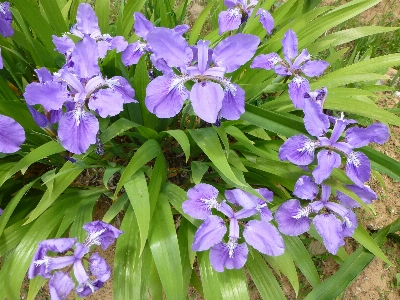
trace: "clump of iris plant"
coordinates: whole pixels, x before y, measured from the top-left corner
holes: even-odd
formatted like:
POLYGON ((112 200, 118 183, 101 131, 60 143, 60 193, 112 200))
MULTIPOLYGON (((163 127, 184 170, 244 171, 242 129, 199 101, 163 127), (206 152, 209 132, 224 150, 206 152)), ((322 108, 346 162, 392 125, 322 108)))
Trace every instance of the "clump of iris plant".
POLYGON ((31 279, 37 276, 41 276, 45 278, 50 278, 49 285, 51 299, 56 299, 65 300, 74 287, 78 297, 88 296, 103 286, 106 281, 111 277, 111 270, 107 263, 97 252, 92 253, 89 258, 84 257, 89 254, 91 246, 96 245, 101 246, 105 251, 123 232, 111 225, 100 221, 94 221, 84 225, 83 229, 89 234, 83 243, 77 242, 77 238, 60 238, 41 241, 31 263, 28 273, 28 278, 31 279), (61 256, 49 256, 47 252, 63 253, 69 251, 61 256), (71 277, 72 270, 78 284, 76 287, 74 282, 71 277), (84 261, 88 261, 88 269, 84 266, 84 261), (67 254, 72 251, 71 255, 67 254))
POLYGON ((282 238, 278 231, 270 222, 274 218, 266 203, 272 201, 273 193, 265 188, 255 190, 265 198, 267 202, 240 189, 228 190, 225 193, 226 200, 218 201, 218 190, 214 187, 208 184, 198 184, 189 190, 187 194, 189 199, 182 204, 183 211, 194 218, 204 220, 196 232, 192 246, 192 251, 204 251, 210 249, 210 262, 216 271, 221 272, 225 269, 239 269, 243 267, 247 260, 248 252, 248 244, 261 253, 273 256, 277 256, 283 254, 285 246, 282 238), (224 215, 224 219, 212 213, 220 212, 224 215), (245 242, 241 242, 241 237, 240 233, 241 231, 245 242), (229 232, 226 226, 229 224, 229 232), (241 224, 243 231, 239 228, 241 224), (243 207, 238 210, 238 206, 243 207))

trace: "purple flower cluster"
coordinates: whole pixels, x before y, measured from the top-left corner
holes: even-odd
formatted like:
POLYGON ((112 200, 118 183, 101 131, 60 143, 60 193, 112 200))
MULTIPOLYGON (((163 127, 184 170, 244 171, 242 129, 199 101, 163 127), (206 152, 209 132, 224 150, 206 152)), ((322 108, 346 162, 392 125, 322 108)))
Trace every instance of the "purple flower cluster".
POLYGON ((62 144, 68 151, 78 154, 84 153, 90 145, 96 143, 96 136, 99 130, 99 122, 93 113, 97 114, 103 118, 116 115, 122 111, 124 104, 134 102, 135 92, 126 79, 120 76, 116 76, 109 79, 102 77, 98 61, 107 51, 115 48, 118 52, 126 48, 127 44, 121 36, 112 38, 106 35, 101 35, 98 25, 98 20, 91 6, 87 4, 81 4, 78 9, 77 16, 77 24, 71 29, 71 33, 83 38, 75 44, 66 34, 62 38, 52 37, 58 50, 66 56, 66 65, 53 75, 45 68, 36 70, 39 82, 30 83, 26 88, 24 96, 29 107, 40 103, 44 110, 44 115, 40 114, 32 107, 29 108, 36 123, 54 136, 56 133, 51 124, 58 122, 58 137, 62 144))
MULTIPOLYGON (((238 269, 243 267, 247 260, 248 252, 247 243, 260 252, 272 256, 277 256, 283 254, 285 246, 282 238, 278 231, 270 222, 273 218, 271 212, 268 208, 266 202, 240 189, 228 190, 224 193, 226 199, 221 202, 217 200, 218 194, 218 190, 212 186, 207 184, 199 184, 188 190, 187 194, 189 199, 183 203, 182 207, 185 213, 193 217, 204 221, 195 234, 192 246, 192 251, 204 251, 210 249, 210 261, 215 270, 222 272, 224 268, 231 269, 238 269), (241 230, 239 224, 244 227, 242 232, 245 242, 239 243, 241 230), (214 214, 212 209, 223 214, 226 217, 225 220, 214 214), (227 238, 227 243, 223 241, 227 231, 226 222, 229 222, 229 232, 227 238), (237 210, 237 206, 241 206, 243 209, 237 210), (249 218, 253 218, 248 221, 244 220, 249 218), (260 220, 254 219, 257 216, 260 220)), ((273 193, 265 188, 256 190, 269 202, 272 201, 273 193)))
POLYGON ((49 285, 51 299, 55 299, 64 300, 76 285, 69 274, 72 268, 78 284, 75 291, 79 297, 87 296, 94 292, 103 286, 106 281, 110 278, 111 274, 110 268, 105 260, 96 252, 92 254, 89 259, 84 256, 89 253, 91 245, 100 245, 105 251, 123 232, 112 226, 101 221, 95 221, 86 224, 82 227, 89 235, 83 243, 77 242, 77 238, 64 238, 52 239, 41 241, 35 254, 28 272, 28 278, 31 279, 39 275, 45 278, 50 278, 49 285), (62 253, 68 251, 73 251, 73 255, 65 255, 57 257, 48 255, 48 251, 62 253), (84 267, 83 260, 89 260, 89 275, 84 267), (51 271, 61 269, 70 266, 66 272, 60 271, 51 271), (72 248, 75 244, 75 249, 72 248))

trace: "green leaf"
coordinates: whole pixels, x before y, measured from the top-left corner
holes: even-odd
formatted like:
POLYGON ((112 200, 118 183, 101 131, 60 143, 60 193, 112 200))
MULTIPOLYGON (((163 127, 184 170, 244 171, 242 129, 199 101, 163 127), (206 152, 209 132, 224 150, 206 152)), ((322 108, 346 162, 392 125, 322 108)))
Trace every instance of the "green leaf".
POLYGON ((184 299, 183 288, 182 268, 179 248, 174 221, 168 200, 169 199, 162 194, 160 194, 160 198, 157 202, 157 206, 152 219, 157 220, 157 222, 152 222, 148 240, 157 270, 167 299, 184 299), (171 276, 171 270, 173 270, 173 276, 171 276))
POLYGON ((276 261, 282 273, 287 277, 293 288, 296 294, 297 297, 299 289, 299 284, 298 277, 295 266, 293 262, 293 260, 289 252, 285 251, 282 255, 278 256, 270 257, 276 261))
POLYGON ((391 177, 397 181, 400 181, 400 164, 399 162, 380 152, 369 147, 364 147, 360 149, 362 150, 361 151, 366 154, 371 161, 371 168, 387 175, 391 177))
POLYGON ((100 136, 102 144, 107 142, 116 136, 134 127, 136 127, 141 126, 138 124, 123 118, 121 118, 108 127, 100 136))
POLYGON ((95 1, 95 12, 98 18, 99 22, 99 26, 102 33, 108 33, 109 22, 110 18, 109 19, 110 9, 110 0, 103 0, 99 1, 95 1))
POLYGON ((104 216, 102 220, 103 222, 110 223, 115 217, 119 212, 121 212, 125 205, 128 200, 127 194, 124 194, 116 200, 109 209, 104 216))
POLYGON ((237 179, 228 163, 225 155, 222 148, 217 134, 213 128, 201 128, 203 129, 189 130, 189 132, 193 139, 197 144, 204 152, 207 156, 220 171, 224 173, 226 177, 239 186, 245 186, 237 179))
POLYGON ((124 184, 129 180, 132 175, 144 165, 154 158, 162 153, 160 146, 155 140, 148 140, 138 149, 121 175, 121 177, 114 194, 116 196, 124 184))
POLYGON ((169 134, 178 141, 178 142, 181 146, 183 151, 184 151, 186 158, 186 162, 187 162, 190 156, 190 143, 188 138, 184 131, 180 130, 167 130, 169 131, 164 131, 169 134))
POLYGON ((134 12, 141 11, 141 10, 144 5, 146 1, 147 0, 139 0, 137 1, 129 0, 125 6, 124 5, 123 14, 118 15, 117 25, 121 24, 121 26, 117 26, 117 35, 121 35, 125 37, 128 37, 129 32, 133 29, 132 28, 134 21, 133 16, 134 12))
POLYGON ((248 290, 247 286, 247 282, 246 275, 243 269, 233 269, 231 270, 224 270, 224 272, 218 273, 218 279, 219 285, 223 299, 234 299, 241 300, 250 299, 248 290))
POLYGON ((201 276, 201 280, 203 285, 204 299, 207 300, 223 300, 222 294, 220 288, 218 277, 216 272, 211 265, 209 259, 209 251, 205 251, 198 253, 199 267, 201 276))
POLYGON ((55 31, 56 35, 61 35, 69 30, 65 22, 61 12, 60 8, 56 2, 57 1, 51 0, 40 0, 41 5, 45 12, 48 20, 51 25, 55 31))
POLYGON ((155 162, 153 171, 152 172, 149 184, 148 191, 149 189, 150 209, 150 216, 152 216, 154 212, 159 196, 160 191, 165 182, 167 178, 167 163, 165 159, 164 155, 159 155, 161 156, 158 156, 155 162))
POLYGON ((192 161, 191 163, 192 179, 195 184, 197 184, 201 183, 202 178, 204 174, 208 171, 209 167, 207 163, 196 161, 192 161))
POLYGON ((140 241, 141 239, 139 254, 143 251, 148 235, 149 228, 150 222, 150 211, 149 192, 147 186, 147 182, 144 174, 142 170, 138 170, 127 183, 123 184, 125 189, 135 213, 137 222, 139 227, 140 241))
POLYGON ((199 35, 208 16, 210 11, 214 5, 214 1, 210 1, 206 7, 202 9, 202 11, 200 14, 197 18, 191 30, 191 31, 188 43, 191 45, 195 44, 199 37, 199 35))
POLYGON ((17 246, 29 230, 33 223, 23 226, 24 220, 15 223, 5 229, 0 236, 0 256, 2 257, 13 248, 17 246))

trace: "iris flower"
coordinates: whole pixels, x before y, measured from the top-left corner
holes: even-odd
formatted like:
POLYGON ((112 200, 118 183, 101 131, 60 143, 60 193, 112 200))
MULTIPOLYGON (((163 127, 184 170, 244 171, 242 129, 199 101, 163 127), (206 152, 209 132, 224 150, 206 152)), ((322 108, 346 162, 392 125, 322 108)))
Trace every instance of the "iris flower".
POLYGON ((21 145, 25 140, 25 133, 23 127, 17 122, 13 119, 7 116, 0 115, 0 153, 13 153, 19 150, 21 145))

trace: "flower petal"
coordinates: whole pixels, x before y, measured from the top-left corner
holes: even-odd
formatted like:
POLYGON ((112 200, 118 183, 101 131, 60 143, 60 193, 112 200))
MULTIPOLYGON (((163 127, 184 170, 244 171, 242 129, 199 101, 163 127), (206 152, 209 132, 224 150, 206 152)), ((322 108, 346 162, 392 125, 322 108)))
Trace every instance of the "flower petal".
POLYGON ((90 97, 88 105, 89 109, 96 111, 103 119, 109 116, 114 116, 120 113, 123 109, 124 100, 121 94, 117 92, 110 88, 106 89, 101 89, 95 93, 90 97))
POLYGON ((296 35, 294 31, 290 29, 284 34, 284 38, 282 40, 283 51, 286 61, 290 61, 295 58, 298 54, 298 40, 296 35))
POLYGON ((52 276, 49 282, 49 287, 50 295, 52 300, 66 300, 70 292, 71 292, 75 285, 72 279, 65 273, 60 271, 56 271, 52 276))
POLYGON ((277 53, 270 53, 264 55, 264 54, 256 56, 252 63, 250 67, 253 68, 262 68, 267 70, 271 70, 277 63, 283 61, 277 53))
POLYGON ((89 264, 89 268, 92 275, 97 277, 97 279, 103 282, 105 282, 109 279, 111 275, 111 271, 109 266, 104 258, 103 258, 96 252, 90 256, 89 264))
POLYGON ((353 152, 348 155, 346 166, 346 173, 351 180, 357 185, 361 187, 364 187, 364 182, 368 181, 370 177, 371 167, 369 159, 364 153, 360 152, 353 152))
POLYGON ((239 86, 235 84, 231 84, 232 88, 225 89, 224 96, 222 103, 222 107, 220 111, 220 116, 228 120, 238 120, 245 110, 245 93, 243 89, 239 86))
POLYGON ((369 144, 367 143, 374 142, 380 144, 385 143, 388 139, 390 135, 387 125, 380 123, 375 123, 365 128, 356 127, 352 127, 347 130, 345 135, 347 144, 348 143, 355 148, 363 147, 369 144))
POLYGON ((7 116, 0 115, 0 153, 13 153, 19 150, 21 145, 25 140, 25 133, 23 127, 17 122, 13 119, 7 116))
POLYGON ((333 254, 336 254, 340 246, 344 246, 345 243, 343 239, 343 232, 342 225, 339 219, 338 219, 332 214, 323 214, 315 216, 313 222, 317 231, 323 239, 324 244, 328 251, 333 254))
POLYGON ((223 220, 219 216, 210 215, 200 226, 196 232, 194 237, 194 241, 192 245, 192 251, 202 251, 206 250, 210 248, 221 241, 225 234, 227 229, 223 220))
POLYGON ((28 105, 32 105, 39 104, 43 106, 46 111, 61 109, 64 103, 71 100, 67 89, 65 85, 60 84, 59 82, 48 81, 43 83, 36 83, 34 82, 27 85, 25 90, 24 97, 28 105))
POLYGON ((85 245, 91 245, 95 244, 101 246, 104 251, 124 232, 107 223, 100 221, 94 221, 83 225, 83 228, 89 234, 85 241, 85 245))
POLYGON ((122 61, 125 66, 129 66, 138 63, 141 56, 145 54, 146 53, 145 48, 145 44, 144 44, 139 41, 135 41, 137 42, 128 45, 124 51, 123 49, 122 56, 122 61))
POLYGON ((187 195, 189 199, 182 203, 182 208, 185 213, 197 219, 204 219, 208 218, 211 214, 211 208, 218 208, 220 204, 216 199, 218 195, 218 190, 214 187, 208 184, 197 184, 192 188, 188 190, 187 195))
POLYGON ((84 34, 91 35, 91 34, 96 35, 101 35, 100 29, 98 25, 98 19, 93 9, 90 4, 84 3, 83 3, 78 6, 77 14, 76 16, 77 22, 76 26, 78 30, 84 34))
POLYGON ((260 7, 258 11, 255 16, 260 15, 260 22, 264 28, 268 33, 269 34, 271 34, 274 27, 274 20, 272 16, 267 10, 264 10, 261 8, 260 7))
POLYGON ((56 50, 62 54, 66 55, 70 53, 71 53, 75 46, 75 44, 72 39, 67 36, 68 35, 63 35, 62 37, 58 37, 54 35, 52 37, 52 40, 56 47, 55 51, 56 50))
POLYGON ((148 33, 152 31, 155 28, 153 24, 148 20, 146 18, 143 14, 139 12, 135 12, 134 15, 134 19, 135 23, 134 24, 134 28, 136 35, 146 40, 147 38, 148 33))
POLYGON ((312 60, 308 61, 301 67, 301 68, 304 74, 310 77, 320 76, 325 70, 329 65, 329 63, 325 61, 320 60, 316 60, 310 61, 312 60))
POLYGON ((224 244, 226 243, 219 243, 212 247, 210 251, 210 260, 212 267, 218 272, 223 272, 224 268, 229 269, 239 269, 243 267, 247 260, 248 252, 248 248, 246 243, 238 244, 236 242, 232 243, 224 244))
POLYGON ((219 32, 219 36, 220 35, 227 31, 231 30, 235 30, 238 29, 241 24, 241 18, 242 16, 239 8, 236 7, 232 8, 227 10, 229 11, 221 11, 218 17, 219 32))
POLYGON ((98 63, 99 54, 98 53, 98 47, 95 40, 88 36, 85 36, 81 41, 77 42, 71 55, 71 60, 74 64, 74 69, 79 78, 84 78, 88 79, 92 77, 100 74, 100 69, 98 63))
POLYGON ((304 121, 306 130, 312 135, 316 137, 319 137, 323 135, 329 130, 330 124, 328 116, 323 113, 322 109, 318 104, 310 99, 304 98, 304 121))
MULTIPOLYGON (((377 196, 375 192, 367 186, 362 187, 355 185, 348 185, 347 187, 351 190, 362 200, 367 204, 371 204, 373 200, 377 200, 377 196)), ((343 193, 339 191, 337 191, 337 196, 341 204, 346 207, 351 208, 360 207, 360 204, 348 196, 343 193)))
POLYGON ((340 155, 335 152, 328 150, 321 150, 317 155, 318 162, 318 166, 314 169, 312 173, 316 183, 320 184, 331 175, 333 168, 338 168, 341 164, 341 159, 340 155))
POLYGON ((116 80, 119 83, 115 85, 112 88, 119 93, 120 93, 124 101, 124 104, 129 103, 136 102, 138 101, 134 99, 135 95, 135 92, 128 81, 123 77, 121 76, 115 76, 110 79, 112 81, 116 80))
POLYGON ((302 175, 297 181, 294 188, 293 194, 301 199, 310 200, 314 200, 318 194, 318 185, 314 182, 310 176, 308 176, 302 175))
POLYGON ((190 95, 190 99, 195 113, 202 119, 210 123, 215 123, 222 106, 222 102, 224 97, 224 93, 221 86, 215 82, 204 81, 193 85, 190 95))
POLYGON ((290 199, 282 204, 278 209, 275 214, 275 219, 277 222, 279 231, 286 235, 293 236, 297 236, 309 230, 311 222, 308 215, 311 211, 307 208, 302 208, 299 201, 296 199, 290 199))
POLYGON ((303 135, 295 135, 286 140, 279 150, 279 158, 282 160, 287 160, 294 164, 302 166, 310 164, 314 159, 314 152, 319 143, 318 141, 314 141, 303 135))
POLYGON ((289 89, 288 90, 290 98, 294 104, 295 108, 298 108, 303 109, 304 99, 304 95, 310 91, 310 86, 308 80, 302 77, 296 75, 288 85, 289 89))

